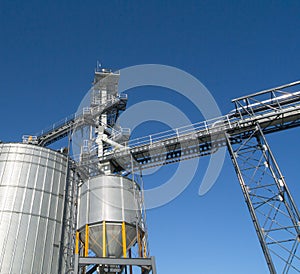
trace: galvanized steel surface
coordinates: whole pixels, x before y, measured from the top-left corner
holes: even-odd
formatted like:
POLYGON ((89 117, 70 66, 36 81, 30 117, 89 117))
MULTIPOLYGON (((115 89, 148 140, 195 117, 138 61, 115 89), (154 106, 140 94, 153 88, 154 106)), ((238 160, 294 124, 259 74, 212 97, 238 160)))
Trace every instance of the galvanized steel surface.
POLYGON ((127 249, 135 243, 137 236, 137 228, 142 232, 144 228, 141 217, 140 192, 136 183, 129 179, 119 176, 107 175, 105 176, 98 176, 90 179, 82 185, 80 191, 79 210, 78 227, 81 233, 81 238, 84 242, 85 234, 85 225, 89 223, 89 248, 98 256, 102 256, 103 249, 102 244, 103 221, 106 222, 107 257, 120 257, 122 253, 122 222, 126 222, 126 235, 127 249))
POLYGON ((41 147, 25 144, 16 144, 10 143, 0 145, 0 273, 48 273, 58 273, 58 265, 62 225, 64 198, 64 191, 66 182, 67 166, 67 157, 57 152, 41 147))

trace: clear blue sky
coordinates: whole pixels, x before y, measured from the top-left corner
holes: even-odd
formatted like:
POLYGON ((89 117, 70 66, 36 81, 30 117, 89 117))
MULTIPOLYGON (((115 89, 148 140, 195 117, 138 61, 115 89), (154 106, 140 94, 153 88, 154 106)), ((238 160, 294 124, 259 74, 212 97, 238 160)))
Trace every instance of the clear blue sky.
MULTIPOLYGON (((33 133, 74 112, 85 93, 90 87, 96 60, 100 60, 104 67, 118 69, 132 65, 154 63, 175 66, 192 74, 205 84, 216 100, 223 114, 232 109, 231 99, 252 92, 300 79, 299 67, 300 53, 300 1, 103 1, 42 1, 0 0, 0 58, 1 124, 0 139, 4 141, 20 141, 23 134, 33 133)), ((227 157, 221 176, 211 191, 202 197, 198 197, 198 189, 203 173, 201 166, 206 167, 206 159, 201 160, 197 177, 181 195, 171 203, 148 212, 148 222, 151 253, 156 256, 158 272, 163 274, 180 273, 247 274, 268 273, 265 261, 231 163, 227 157)), ((267 137, 298 205, 300 195, 299 186, 299 128, 267 137)), ((132 93, 129 104, 146 99, 160 99, 157 91, 149 92, 149 87, 142 97, 132 93)), ((153 175, 145 178, 145 184, 157 183, 162 177, 153 175)), ((195 121, 203 119, 190 112, 191 119, 195 121)), ((174 169, 165 167, 165 177, 174 169)))

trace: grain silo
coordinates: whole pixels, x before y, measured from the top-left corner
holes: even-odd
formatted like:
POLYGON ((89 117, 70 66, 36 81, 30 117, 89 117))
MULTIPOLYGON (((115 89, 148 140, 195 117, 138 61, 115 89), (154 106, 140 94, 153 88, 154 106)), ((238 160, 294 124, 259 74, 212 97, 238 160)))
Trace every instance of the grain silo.
POLYGON ((64 205, 64 194, 66 182, 68 160, 67 156, 50 149, 28 144, 14 143, 9 143, 5 144, 0 144, 0 273, 58 273, 64 205))

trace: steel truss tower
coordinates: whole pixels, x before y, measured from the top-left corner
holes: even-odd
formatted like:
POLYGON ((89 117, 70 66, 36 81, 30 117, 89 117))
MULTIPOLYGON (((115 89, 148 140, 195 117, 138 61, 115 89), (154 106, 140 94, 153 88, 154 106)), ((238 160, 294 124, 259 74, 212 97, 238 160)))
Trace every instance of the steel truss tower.
POLYGON ((262 131, 258 124, 252 129, 247 132, 243 139, 240 138, 240 134, 226 134, 227 146, 248 208, 268 266, 271 273, 288 273, 289 270, 300 272, 300 257, 296 253, 300 239, 300 232, 299 228, 300 222, 300 218, 298 210, 294 202, 284 178, 278 166, 262 131))

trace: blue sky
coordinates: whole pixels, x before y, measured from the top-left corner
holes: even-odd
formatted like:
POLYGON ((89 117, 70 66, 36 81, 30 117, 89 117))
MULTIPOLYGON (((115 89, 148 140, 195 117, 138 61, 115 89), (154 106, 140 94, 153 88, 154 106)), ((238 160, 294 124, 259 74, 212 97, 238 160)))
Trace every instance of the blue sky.
MULTIPOLYGON (((20 141, 23 134, 34 133, 70 114, 75 112, 81 100, 90 87, 97 59, 105 67, 120 69, 132 65, 154 63, 177 67, 194 75, 210 90, 224 115, 232 109, 231 99, 256 91, 299 79, 300 41, 300 1, 102 1, 42 1, 0 0, 0 54, 1 128, 0 139, 4 141, 20 141)), ((201 197, 197 193, 208 159, 201 159, 197 175, 186 190, 176 199, 167 205, 149 211, 147 215, 151 253, 156 256, 158 273, 229 273, 268 273, 265 261, 231 163, 227 156, 220 178, 209 193, 201 197)), ((299 128, 267 137, 298 205, 300 195, 298 182, 299 158, 299 128)), ((170 100, 171 104, 179 105, 183 102, 175 96, 170 99, 169 92, 147 87, 140 93, 129 91, 129 104, 151 99, 170 100)), ((148 186, 170 175, 175 167, 167 167, 158 174, 146 177, 144 183, 148 186)), ((201 116, 183 103, 182 108, 193 121, 203 120, 201 116)), ((140 127, 140 133, 149 134, 149 127, 140 127)), ((151 127, 154 131, 163 127, 155 124, 151 127)))

